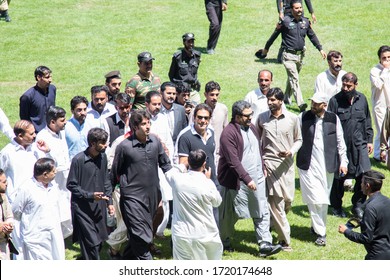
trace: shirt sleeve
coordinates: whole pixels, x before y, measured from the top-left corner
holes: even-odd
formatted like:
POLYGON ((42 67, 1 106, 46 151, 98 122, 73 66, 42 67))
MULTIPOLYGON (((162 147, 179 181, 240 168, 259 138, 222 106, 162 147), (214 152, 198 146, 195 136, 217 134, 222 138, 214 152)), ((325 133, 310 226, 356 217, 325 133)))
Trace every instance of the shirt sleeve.
POLYGON ((72 194, 75 198, 80 199, 85 199, 89 201, 93 201, 94 199, 93 193, 84 190, 81 186, 81 182, 79 182, 80 178, 80 174, 82 167, 79 162, 77 157, 73 158, 73 159, 71 164, 67 182, 67 188, 72 194))
POLYGON ((343 129, 339 118, 336 114, 336 121, 337 119, 336 127, 337 145, 340 162, 340 167, 347 167, 349 162, 346 154, 347 150, 343 134, 343 129))
POLYGON ((362 244, 369 244, 372 242, 374 234, 376 221, 376 215, 373 208, 366 209, 364 212, 363 218, 361 224, 361 233, 355 232, 351 230, 347 229, 344 233, 345 237, 354 242, 362 244))

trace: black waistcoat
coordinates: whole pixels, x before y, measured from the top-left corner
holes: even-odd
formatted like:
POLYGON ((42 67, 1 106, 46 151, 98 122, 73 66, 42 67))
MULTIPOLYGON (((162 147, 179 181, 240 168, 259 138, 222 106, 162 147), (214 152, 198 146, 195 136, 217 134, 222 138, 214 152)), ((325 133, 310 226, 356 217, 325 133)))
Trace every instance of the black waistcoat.
MULTIPOLYGON (((326 111, 323 120, 323 131, 325 163, 327 172, 332 173, 336 172, 338 169, 340 164, 337 145, 337 132, 336 128, 337 122, 337 117, 334 113, 326 111)), ((302 134, 303 142, 301 147, 297 154, 297 167, 303 170, 308 170, 310 165, 311 159, 312 150, 314 141, 314 137, 316 121, 316 116, 310 111, 306 111, 302 116, 302 134)))

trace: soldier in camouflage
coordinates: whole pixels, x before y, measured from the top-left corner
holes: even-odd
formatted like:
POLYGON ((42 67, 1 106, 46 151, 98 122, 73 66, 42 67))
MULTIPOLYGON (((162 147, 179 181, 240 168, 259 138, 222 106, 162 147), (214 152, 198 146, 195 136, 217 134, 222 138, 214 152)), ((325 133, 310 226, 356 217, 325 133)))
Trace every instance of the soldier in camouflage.
POLYGON ((160 86, 161 82, 160 78, 156 75, 152 73, 153 63, 154 58, 152 56, 150 52, 143 52, 138 55, 138 62, 139 72, 129 80, 126 84, 125 92, 131 96, 133 103, 133 109, 145 109, 145 98, 146 94, 150 91, 156 91, 160 92, 160 86))

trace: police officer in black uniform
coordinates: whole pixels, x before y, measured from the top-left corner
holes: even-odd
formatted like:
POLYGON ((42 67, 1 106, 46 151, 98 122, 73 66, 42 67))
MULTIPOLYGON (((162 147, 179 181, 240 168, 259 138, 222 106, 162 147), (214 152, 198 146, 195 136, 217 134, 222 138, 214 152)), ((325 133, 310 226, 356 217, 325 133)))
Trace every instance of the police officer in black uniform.
POLYGON ((197 104, 201 103, 200 102, 200 98, 199 91, 201 86, 197 76, 199 65, 201 61, 201 53, 194 49, 194 44, 195 38, 193 33, 186 33, 182 36, 184 48, 181 50, 173 54, 172 61, 168 75, 171 82, 177 83, 180 82, 184 82, 188 84, 191 88, 191 92, 190 99, 197 104))
POLYGON ((307 106, 303 99, 302 92, 299 83, 299 73, 303 65, 303 60, 306 48, 305 45, 305 37, 307 36, 320 53, 324 60, 327 56, 322 47, 316 35, 311 27, 311 24, 308 18, 302 16, 303 12, 302 7, 302 0, 291 0, 291 13, 285 16, 283 20, 279 22, 275 30, 274 34, 270 37, 261 53, 262 58, 266 56, 270 47, 280 33, 282 36, 282 46, 283 50, 282 57, 282 61, 288 75, 287 86, 285 93, 285 98, 284 102, 287 104, 291 104, 291 96, 293 95, 301 112, 306 110, 307 106))

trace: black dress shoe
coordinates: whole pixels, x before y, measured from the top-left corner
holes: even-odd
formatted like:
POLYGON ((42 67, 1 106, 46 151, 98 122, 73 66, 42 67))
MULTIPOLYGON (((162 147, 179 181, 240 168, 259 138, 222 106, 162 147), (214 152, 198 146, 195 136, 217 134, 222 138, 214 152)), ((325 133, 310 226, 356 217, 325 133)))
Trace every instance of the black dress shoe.
POLYGON ((153 243, 151 243, 149 248, 150 252, 153 256, 158 256, 162 254, 161 250, 153 243))
POLYGON ((230 252, 230 253, 235 251, 234 248, 229 245, 227 246, 223 246, 223 251, 230 252))
POLYGON ((271 243, 266 241, 262 241, 259 245, 259 253, 260 257, 266 257, 275 254, 279 253, 282 249, 282 247, 280 244, 274 245, 271 243))
POLYGON ((344 213, 343 209, 333 209, 332 213, 334 217, 335 216, 338 217, 345 218, 346 216, 345 211, 344 213))

